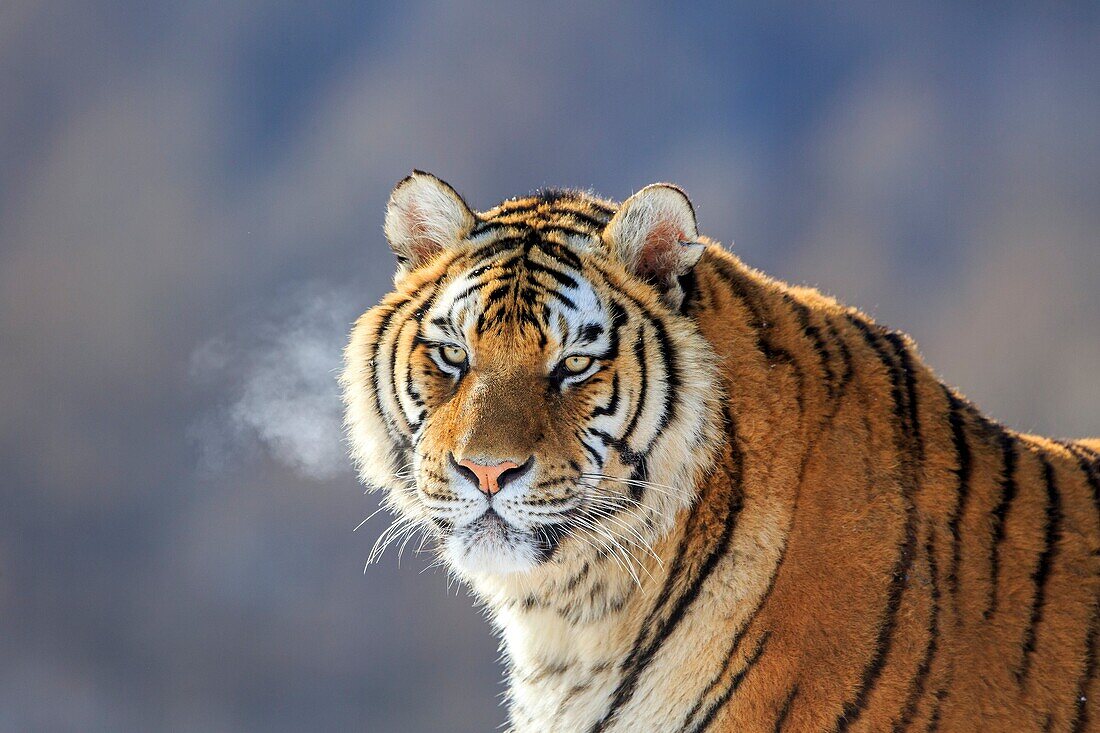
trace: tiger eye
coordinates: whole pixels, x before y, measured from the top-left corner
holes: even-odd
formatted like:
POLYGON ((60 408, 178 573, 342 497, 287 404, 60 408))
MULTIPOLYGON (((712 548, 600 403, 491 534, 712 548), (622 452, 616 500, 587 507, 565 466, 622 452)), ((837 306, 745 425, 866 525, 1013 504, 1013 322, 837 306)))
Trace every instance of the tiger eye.
POLYGON ((564 366, 566 371, 572 374, 577 374, 586 371, 592 363, 593 359, 588 356, 575 355, 569 357, 564 360, 564 366))
POLYGON ((467 352, 462 348, 457 346, 445 345, 440 348, 440 352, 444 360, 448 363, 454 366, 460 366, 464 365, 467 359, 467 352))

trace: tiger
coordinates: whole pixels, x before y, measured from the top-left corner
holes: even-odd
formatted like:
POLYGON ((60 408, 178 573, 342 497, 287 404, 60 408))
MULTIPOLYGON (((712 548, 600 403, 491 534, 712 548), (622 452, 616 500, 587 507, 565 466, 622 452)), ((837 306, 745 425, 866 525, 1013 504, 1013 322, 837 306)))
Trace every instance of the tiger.
POLYGON ((395 186, 387 206, 383 231, 397 259, 394 289, 352 326, 341 379, 349 448, 362 482, 380 490, 400 530, 421 529, 448 570, 469 587, 501 639, 512 733, 769 731, 1100 731, 1097 649, 1100 620, 1100 439, 1056 440, 1011 430, 989 418, 924 364, 912 339, 809 287, 785 284, 753 269, 698 230, 694 208, 684 191, 670 184, 648 185, 620 204, 584 191, 545 189, 477 213, 443 180, 418 170, 395 186))

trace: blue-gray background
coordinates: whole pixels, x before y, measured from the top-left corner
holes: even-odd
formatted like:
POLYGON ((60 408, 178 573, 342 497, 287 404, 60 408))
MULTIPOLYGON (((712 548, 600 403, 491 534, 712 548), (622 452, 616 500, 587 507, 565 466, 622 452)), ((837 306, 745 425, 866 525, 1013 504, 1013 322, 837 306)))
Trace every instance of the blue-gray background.
POLYGON ((384 516, 351 531, 377 504, 357 486, 341 450, 333 373, 346 326, 387 288, 392 263, 379 229, 388 189, 414 166, 437 172, 479 207, 545 185, 585 186, 619 199, 655 179, 678 182, 693 195, 702 230, 777 277, 814 284, 913 334, 938 372, 1010 426, 1062 435, 1100 433, 1100 8, 1094 3, 913 3, 579 4, 15 1, 0 3, 0 731, 487 731, 503 721, 495 639, 467 596, 410 552, 360 572, 384 516))

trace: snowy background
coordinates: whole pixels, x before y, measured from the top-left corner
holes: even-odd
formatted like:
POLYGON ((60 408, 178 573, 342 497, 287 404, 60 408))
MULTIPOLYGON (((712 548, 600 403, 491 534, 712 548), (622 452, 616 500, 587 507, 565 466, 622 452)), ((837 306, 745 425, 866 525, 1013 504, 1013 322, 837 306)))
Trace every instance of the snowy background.
POLYGON ((384 516, 351 531, 377 504, 358 487, 341 449, 334 372, 348 324, 386 290, 393 266, 380 230, 390 187, 414 166, 439 173, 479 208, 547 184, 589 187, 618 200, 653 180, 679 182, 695 200, 701 230, 775 276, 819 287, 914 335, 931 365, 993 415, 1017 428, 1068 436, 1100 432, 1100 4, 865 3, 655 4, 545 4, 29 1, 0 3, 0 731, 489 731, 503 721, 495 639, 469 600, 421 557, 390 558, 361 573, 384 516))

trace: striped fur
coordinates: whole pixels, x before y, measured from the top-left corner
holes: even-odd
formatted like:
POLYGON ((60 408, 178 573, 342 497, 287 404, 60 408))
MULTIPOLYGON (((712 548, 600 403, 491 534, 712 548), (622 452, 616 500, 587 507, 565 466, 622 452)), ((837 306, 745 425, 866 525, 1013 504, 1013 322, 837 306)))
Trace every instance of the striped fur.
POLYGON ((608 235, 617 205, 580 192, 545 192, 441 223, 428 247, 420 239, 393 292, 356 322, 347 351, 344 384, 350 442, 364 482, 387 489, 386 502, 407 525, 427 527, 447 564, 481 596, 507 652, 511 729, 519 732, 764 731, 1100 731, 1100 687, 1096 660, 1100 622, 1100 440, 1058 441, 1017 433, 990 420, 924 366, 911 340, 810 289, 776 283, 709 241, 691 271, 666 282, 639 274, 608 235), (491 499, 495 520, 484 519, 490 503, 450 466, 448 454, 517 460, 535 456, 534 468, 491 499), (596 356, 593 374, 574 382, 554 371, 562 356, 579 347, 596 356), (457 342, 472 355, 458 373, 432 350, 438 342, 457 342))

